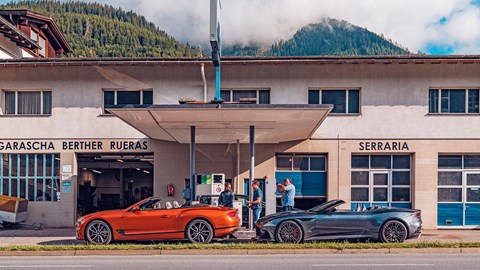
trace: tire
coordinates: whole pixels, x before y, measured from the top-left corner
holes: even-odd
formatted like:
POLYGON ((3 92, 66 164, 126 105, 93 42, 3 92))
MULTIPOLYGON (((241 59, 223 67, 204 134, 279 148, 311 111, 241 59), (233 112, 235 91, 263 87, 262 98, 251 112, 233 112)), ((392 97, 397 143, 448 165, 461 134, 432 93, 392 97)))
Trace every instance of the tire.
POLYGON ((381 242, 388 243, 401 243, 406 239, 408 235, 408 231, 405 225, 401 222, 397 220, 390 220, 383 224, 380 231, 380 237, 381 242))
POLYGON ((15 224, 13 223, 3 221, 5 222, 1 223, 2 227, 6 229, 12 228, 15 224))
POLYGON ((186 228, 185 233, 187 240, 192 243, 196 243, 205 244, 210 243, 214 236, 214 231, 210 223, 205 220, 201 219, 195 219, 188 224, 186 228))
POLYGON ((281 243, 301 243, 303 239, 303 233, 302 229, 299 224, 293 221, 285 221, 281 223, 280 223, 277 228, 276 230, 275 237, 276 242, 281 243))
POLYGON ((93 220, 86 226, 85 233, 85 238, 88 243, 92 244, 101 245, 105 245, 111 243, 113 239, 112 231, 110 227, 105 221, 99 220, 93 220))

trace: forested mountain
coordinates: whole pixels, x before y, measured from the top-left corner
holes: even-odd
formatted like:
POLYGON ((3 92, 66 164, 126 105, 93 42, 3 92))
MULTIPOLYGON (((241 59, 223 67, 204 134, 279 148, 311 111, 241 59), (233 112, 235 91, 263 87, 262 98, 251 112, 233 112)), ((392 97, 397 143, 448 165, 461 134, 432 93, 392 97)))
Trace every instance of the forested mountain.
POLYGON ((271 56, 304 56, 327 55, 387 55, 410 54, 409 50, 366 29, 355 26, 347 22, 333 19, 323 19, 320 23, 308 25, 299 30, 291 39, 273 44, 270 48, 266 48, 259 45, 250 45, 246 46, 236 45, 226 49, 222 55, 243 56, 256 56, 260 55, 271 56))
POLYGON ((199 50, 187 44, 182 44, 147 20, 143 17, 131 11, 126 11, 111 6, 94 3, 49 1, 51 0, 39 0, 37 1, 24 1, 14 2, 4 5, 0 5, 0 9, 27 9, 51 16, 55 21, 73 48, 73 53, 68 56, 75 57, 139 57, 148 56, 161 57, 196 56, 200 54, 199 50))
MULTIPOLYGON (((77 1, 39 0, 25 0, 2 5, 0 5, 0 9, 27 9, 51 16, 56 22, 74 50, 68 57, 159 57, 202 56, 203 52, 199 49, 179 42, 144 17, 133 12, 110 6, 96 3, 88 3, 77 1)), ((232 46, 224 46, 222 54, 226 56, 303 56, 326 55, 367 55, 410 54, 408 50, 395 43, 365 29, 353 25, 347 22, 333 19, 323 19, 320 23, 312 24, 301 29, 290 39, 277 42, 272 45, 261 45, 253 43, 247 46, 237 44, 232 46)))

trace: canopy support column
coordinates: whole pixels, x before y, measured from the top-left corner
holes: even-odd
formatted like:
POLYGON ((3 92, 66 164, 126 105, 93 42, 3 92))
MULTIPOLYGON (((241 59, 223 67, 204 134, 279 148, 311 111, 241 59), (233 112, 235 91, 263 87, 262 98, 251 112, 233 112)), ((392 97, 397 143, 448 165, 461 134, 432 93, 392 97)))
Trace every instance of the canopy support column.
MULTIPOLYGON (((251 186, 252 181, 256 179, 254 177, 255 157, 255 128, 254 126, 250 126, 250 133, 249 137, 250 145, 250 158, 249 179, 249 188, 250 192, 249 197, 250 201, 253 201, 253 189, 251 186)), ((253 217, 253 213, 252 208, 250 208, 249 215, 249 228, 250 230, 254 230, 253 217)))
POLYGON ((195 139, 196 135, 196 127, 191 125, 190 129, 190 133, 191 137, 190 142, 190 180, 191 200, 192 202, 195 198, 194 199, 195 193, 195 149, 196 143, 195 139))

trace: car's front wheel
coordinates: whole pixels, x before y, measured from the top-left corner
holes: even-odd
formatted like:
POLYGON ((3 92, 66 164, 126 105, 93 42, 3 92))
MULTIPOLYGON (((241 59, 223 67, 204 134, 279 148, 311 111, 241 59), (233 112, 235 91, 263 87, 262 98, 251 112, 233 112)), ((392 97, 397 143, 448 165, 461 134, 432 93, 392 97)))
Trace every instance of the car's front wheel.
POLYGON ((396 220, 392 220, 387 222, 381 227, 380 234, 380 240, 385 243, 400 243, 407 239, 408 233, 408 231, 406 227, 402 222, 396 220))
POLYGON ((88 243, 95 244, 107 244, 111 243, 113 239, 112 232, 108 224, 105 222, 101 220, 92 220, 87 226, 85 232, 86 239, 88 243))
POLYGON ((214 233, 213 229, 209 222, 206 221, 202 219, 195 219, 188 224, 186 230, 186 239, 192 243, 199 243, 204 244, 209 243, 213 239, 214 233))
POLYGON ((275 236, 275 240, 280 243, 300 243, 302 240, 303 236, 303 232, 300 226, 296 222, 292 221, 285 221, 278 225, 275 236))

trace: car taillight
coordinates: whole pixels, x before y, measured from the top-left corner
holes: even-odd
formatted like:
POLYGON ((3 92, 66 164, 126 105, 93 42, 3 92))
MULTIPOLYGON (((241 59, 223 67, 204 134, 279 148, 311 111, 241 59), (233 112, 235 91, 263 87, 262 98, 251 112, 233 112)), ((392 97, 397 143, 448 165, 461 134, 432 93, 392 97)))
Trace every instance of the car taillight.
POLYGON ((232 217, 232 218, 236 216, 237 215, 237 211, 231 211, 227 213, 227 216, 232 217))
POLYGON ((417 217, 421 218, 421 211, 417 211, 417 212, 411 214, 411 216, 417 217))

